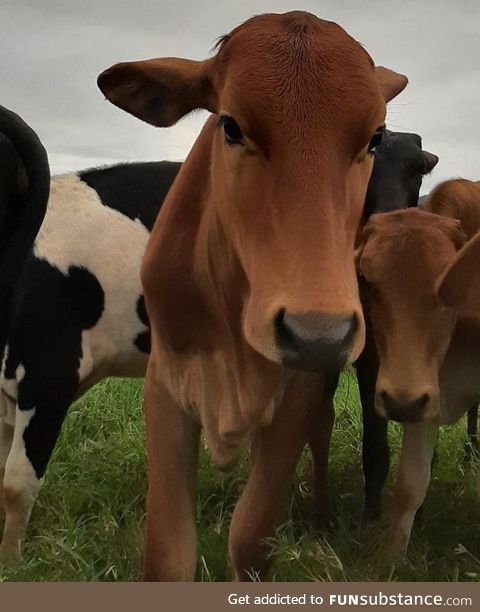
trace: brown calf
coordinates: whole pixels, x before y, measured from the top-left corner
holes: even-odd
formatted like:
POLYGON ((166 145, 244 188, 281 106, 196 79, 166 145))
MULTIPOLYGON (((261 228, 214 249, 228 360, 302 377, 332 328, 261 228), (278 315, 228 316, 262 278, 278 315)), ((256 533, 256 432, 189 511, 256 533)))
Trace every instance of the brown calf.
POLYGON ((267 566, 265 537, 271 536, 284 511, 284 500, 299 456, 315 421, 322 436, 329 439, 331 414, 316 414, 326 371, 356 359, 364 344, 364 328, 355 275, 353 248, 372 165, 372 151, 382 134, 386 102, 403 89, 407 78, 377 67, 362 47, 335 24, 302 12, 254 16, 221 40, 214 58, 202 62, 168 59, 119 64, 99 76, 99 86, 111 102, 155 126, 168 126, 195 108, 206 108, 214 114, 206 123, 164 203, 145 254, 142 275, 152 331, 152 348, 145 385, 145 407, 149 477, 145 550, 145 579, 192 580, 196 567, 194 515, 196 458, 199 427, 203 427, 212 462, 224 467, 230 464, 244 443, 251 442, 251 475, 232 516, 229 548, 236 579, 247 579, 253 574, 262 576, 267 566))
MULTIPOLYGON (((430 467, 439 425, 452 424, 480 398, 480 325, 468 317, 458 317, 453 305, 460 310, 474 292, 470 289, 465 293, 465 270, 471 269, 471 259, 477 239, 459 251, 464 244, 463 219, 457 220, 422 211, 410 210, 373 217, 364 230, 360 268, 369 286, 371 318, 380 365, 376 388, 376 408, 380 414, 403 423, 404 434, 394 497, 393 551, 402 556, 406 552, 415 513, 424 500, 430 477, 430 467)), ((475 215, 475 208, 480 208, 480 198, 469 200, 462 196, 463 190, 452 189, 455 196, 448 200, 450 216, 459 217, 461 212, 469 222, 475 215)), ((443 195, 453 185, 443 185, 431 194, 426 207, 430 210, 446 210, 443 195)), ((468 286, 476 286, 473 277, 468 286)))
MULTIPOLYGON (((480 228, 480 183, 464 179, 453 179, 440 184, 426 200, 424 206, 425 210, 448 217, 461 220, 463 230, 469 241, 480 228)), ((478 406, 476 402, 468 411, 468 429, 470 444, 466 447, 469 453, 478 450, 478 406)))

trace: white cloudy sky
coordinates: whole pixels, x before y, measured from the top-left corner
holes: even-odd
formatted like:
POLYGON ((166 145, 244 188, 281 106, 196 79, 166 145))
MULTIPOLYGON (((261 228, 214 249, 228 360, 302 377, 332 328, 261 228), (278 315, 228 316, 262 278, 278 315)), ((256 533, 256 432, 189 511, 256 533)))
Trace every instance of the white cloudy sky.
POLYGON ((102 70, 119 61, 165 56, 180 56, 198 59, 205 58, 217 37, 255 13, 303 9, 339 23, 366 47, 376 62, 404 73, 411 79, 408 87, 389 107, 388 126, 397 131, 413 131, 422 135, 424 147, 441 157, 432 177, 425 182, 424 192, 437 182, 453 176, 480 179, 480 2, 476 0, 395 0, 305 0, 301 1, 277 0, 174 0, 0 0, 0 103, 19 113, 36 129, 47 148, 53 173, 123 160, 184 159, 206 115, 198 112, 168 130, 154 129, 105 102, 96 86, 96 77, 102 70))

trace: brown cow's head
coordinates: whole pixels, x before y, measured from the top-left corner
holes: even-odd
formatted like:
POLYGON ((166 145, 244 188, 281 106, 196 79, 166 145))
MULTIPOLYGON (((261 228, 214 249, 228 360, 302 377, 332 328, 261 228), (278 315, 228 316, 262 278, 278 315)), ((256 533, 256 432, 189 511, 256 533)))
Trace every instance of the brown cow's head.
POLYGON ((480 183, 466 179, 459 178, 445 181, 438 185, 429 195, 426 199, 423 205, 424 210, 461 221, 463 231, 465 232, 467 239, 472 238, 480 229, 480 183))
POLYGON ((363 244, 359 261, 360 271, 368 283, 371 320, 380 363, 376 389, 376 408, 381 415, 399 421, 435 420, 439 410, 439 388, 438 373, 453 333, 456 320, 455 312, 444 304, 437 294, 438 280, 466 239, 458 221, 414 209, 372 216, 363 233, 363 244))
MULTIPOLYGON (((199 138, 208 141, 209 173, 208 200, 212 222, 221 234, 241 276, 238 283, 243 289, 241 309, 242 333, 251 346, 270 360, 300 369, 337 368, 360 355, 364 339, 364 325, 358 295, 353 256, 353 248, 373 161, 372 152, 384 132, 385 104, 405 87, 408 79, 384 68, 375 68, 367 52, 339 26, 303 12, 268 14, 250 19, 221 40, 214 58, 201 62, 173 58, 118 64, 101 74, 97 83, 110 102, 156 126, 168 126, 198 107, 215 113, 199 138)), ((187 159, 183 172, 192 170, 187 159)))

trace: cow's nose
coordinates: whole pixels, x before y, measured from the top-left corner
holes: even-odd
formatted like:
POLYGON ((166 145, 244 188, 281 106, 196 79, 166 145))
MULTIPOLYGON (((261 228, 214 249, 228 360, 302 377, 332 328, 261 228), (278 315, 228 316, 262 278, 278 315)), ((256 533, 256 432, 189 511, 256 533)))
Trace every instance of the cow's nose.
POLYGON ((379 393, 386 414, 389 419, 399 422, 418 422, 422 420, 428 403, 430 399, 429 393, 424 393, 413 398, 399 395, 393 396, 384 390, 379 393))
POLYGON ((287 366, 296 369, 313 371, 323 369, 338 371, 345 365, 354 340, 355 334, 359 327, 357 315, 344 316, 310 313, 294 314, 282 309, 278 313, 275 319, 276 337, 277 344, 282 356, 282 363, 287 366))

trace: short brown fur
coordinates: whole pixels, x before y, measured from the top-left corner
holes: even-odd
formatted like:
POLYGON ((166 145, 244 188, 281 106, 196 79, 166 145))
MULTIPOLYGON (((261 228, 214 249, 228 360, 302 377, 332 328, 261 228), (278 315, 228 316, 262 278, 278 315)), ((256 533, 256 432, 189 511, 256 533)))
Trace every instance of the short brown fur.
MULTIPOLYGON (((263 577, 267 566, 265 538, 271 536, 283 513, 285 498, 297 459, 308 438, 309 429, 323 385, 323 373, 304 373, 285 368, 276 330, 279 313, 316 317, 327 335, 337 320, 355 320, 345 359, 353 360, 362 349, 364 332, 353 258, 353 247, 372 164, 367 148, 373 133, 384 122, 385 102, 404 88, 407 79, 385 69, 375 69, 368 54, 338 26, 299 11, 282 15, 263 15, 250 19, 221 41, 215 57, 200 64, 169 59, 118 65, 99 76, 99 85, 111 102, 156 125, 168 125, 188 108, 204 107, 215 113, 205 125, 163 205, 144 258, 142 276, 152 331, 152 349, 145 386, 145 405, 149 475, 144 577, 157 580, 192 579, 195 571, 195 537, 193 510, 197 428, 202 425, 212 460, 223 468, 233 460, 242 444, 252 442, 252 473, 233 515, 229 547, 235 578, 245 580, 253 573, 263 577), (242 146, 226 144, 219 115, 234 117, 243 135, 242 146), (192 94, 185 103, 186 83, 192 94)), ((330 412, 325 413, 325 431, 331 430, 330 412)))

